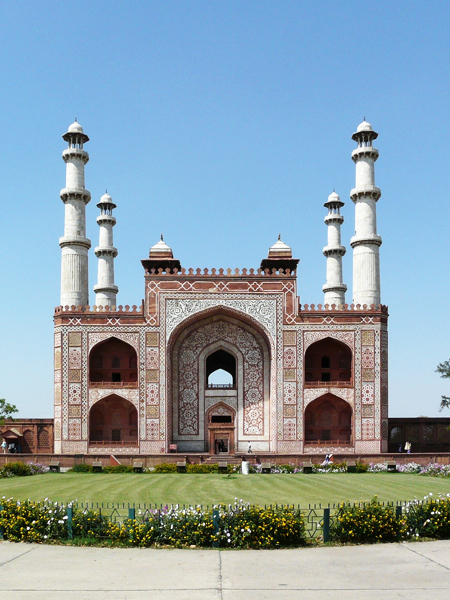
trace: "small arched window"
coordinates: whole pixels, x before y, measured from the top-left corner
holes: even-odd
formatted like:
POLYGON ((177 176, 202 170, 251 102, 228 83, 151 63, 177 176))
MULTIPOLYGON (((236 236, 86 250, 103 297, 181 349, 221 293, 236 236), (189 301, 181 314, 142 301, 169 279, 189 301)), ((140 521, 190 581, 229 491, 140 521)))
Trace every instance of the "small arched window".
POLYGON ((220 349, 210 354, 206 359, 206 383, 208 387, 228 387, 233 388, 236 384, 236 359, 232 354, 222 349, 220 349))

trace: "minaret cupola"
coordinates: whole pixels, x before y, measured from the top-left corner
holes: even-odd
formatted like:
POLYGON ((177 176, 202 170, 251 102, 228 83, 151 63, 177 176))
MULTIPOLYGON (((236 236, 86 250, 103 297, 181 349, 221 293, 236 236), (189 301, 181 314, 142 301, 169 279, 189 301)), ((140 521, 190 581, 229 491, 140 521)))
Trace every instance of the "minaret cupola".
POLYGON ((323 253, 327 259, 326 279, 326 283, 323 287, 324 297, 324 304, 340 306, 339 305, 345 304, 345 294, 347 287, 343 282, 342 258, 346 252, 345 247, 341 245, 341 226, 344 220, 343 216, 340 213, 340 209, 344 204, 337 193, 334 191, 329 196, 327 201, 323 205, 328 209, 328 213, 324 220, 328 231, 328 244, 323 248, 323 253))
POLYGON ((100 210, 100 214, 97 218, 97 222, 100 228, 99 237, 99 246, 95 248, 95 253, 98 259, 98 283, 93 287, 96 294, 96 306, 116 306, 116 296, 119 288, 114 284, 114 260, 118 253, 117 249, 113 245, 113 228, 116 223, 116 218, 111 214, 116 207, 110 195, 105 193, 101 198, 97 206, 100 210))
POLYGON ((291 246, 290 247, 281 240, 281 236, 279 233, 278 240, 270 247, 267 259, 263 259, 261 262, 261 270, 269 269, 270 273, 274 269, 277 271, 281 269, 285 271, 289 269, 291 273, 296 269, 300 259, 293 259, 291 246))
POLYGON ((75 120, 62 137, 68 143, 68 147, 63 152, 62 157, 66 165, 66 186, 61 191, 60 196, 65 206, 64 236, 60 238, 59 243, 62 250, 61 277, 61 297, 60 302, 62 306, 84 306, 89 303, 88 282, 88 251, 91 245, 90 240, 86 238, 86 229, 85 208, 91 197, 90 193, 85 187, 85 178, 84 169, 89 159, 89 154, 82 148, 89 139, 81 125, 75 120))
POLYGON ((379 248, 382 242, 381 237, 377 234, 376 211, 376 204, 381 195, 381 190, 375 186, 375 171, 374 166, 379 154, 377 149, 373 147, 373 142, 378 136, 370 124, 364 119, 352 136, 353 140, 357 142, 357 148, 353 150, 352 155, 356 168, 355 188, 351 191, 350 196, 355 206, 355 234, 350 241, 353 249, 353 303, 363 305, 380 305, 380 279, 379 248))
POLYGON ((181 270, 180 260, 174 259, 172 248, 167 245, 161 233, 161 238, 155 245, 150 248, 149 254, 149 258, 141 261, 145 269, 149 272, 154 268, 156 272, 160 269, 171 272, 174 269, 181 270))

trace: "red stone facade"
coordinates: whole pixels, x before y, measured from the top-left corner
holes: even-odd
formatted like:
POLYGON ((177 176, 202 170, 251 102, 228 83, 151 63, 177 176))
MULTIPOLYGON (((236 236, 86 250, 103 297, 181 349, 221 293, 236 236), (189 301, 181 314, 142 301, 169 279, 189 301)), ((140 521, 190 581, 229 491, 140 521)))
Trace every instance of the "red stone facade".
POLYGON ((169 267, 157 271, 145 260, 145 300, 142 306, 114 310, 83 307, 57 307, 55 314, 55 452, 61 454, 85 453, 144 454, 167 453, 171 445, 183 452, 220 452, 246 452, 250 443, 254 452, 293 453, 375 453, 387 451, 388 428, 387 307, 299 305, 295 271, 272 270, 187 270, 169 267), (209 386, 208 375, 217 365, 229 373, 233 382, 226 386, 209 386))
POLYGON ((7 420, 4 426, 0 427, 0 437, 6 441, 7 445, 14 444, 16 451, 20 451, 20 453, 41 454, 53 453, 54 449, 53 441, 54 437, 53 432, 53 419, 16 419, 13 421, 7 420))

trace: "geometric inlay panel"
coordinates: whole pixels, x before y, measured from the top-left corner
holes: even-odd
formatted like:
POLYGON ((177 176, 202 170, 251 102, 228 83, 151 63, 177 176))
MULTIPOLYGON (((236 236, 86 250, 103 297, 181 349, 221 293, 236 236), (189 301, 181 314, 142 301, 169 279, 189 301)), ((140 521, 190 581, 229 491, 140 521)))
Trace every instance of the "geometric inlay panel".
POLYGON ((370 404, 374 402, 374 388, 373 384, 369 383, 364 383, 362 386, 362 402, 366 404, 370 404))
POLYGON ((294 369, 284 369, 284 380, 287 381, 296 381, 296 370, 294 369))
POLYGON ((373 346, 375 341, 374 331, 372 330, 366 330, 361 332, 361 339, 362 345, 364 345, 373 346))

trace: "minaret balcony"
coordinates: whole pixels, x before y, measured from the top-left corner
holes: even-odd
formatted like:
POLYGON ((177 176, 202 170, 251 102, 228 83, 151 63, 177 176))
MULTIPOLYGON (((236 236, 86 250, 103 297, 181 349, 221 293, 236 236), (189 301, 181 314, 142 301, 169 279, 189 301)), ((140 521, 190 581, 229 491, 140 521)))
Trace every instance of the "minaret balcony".
POLYGON ((360 146, 353 150, 351 156, 352 159, 355 163, 363 157, 370 158, 375 161, 379 158, 379 152, 375 147, 371 146, 360 146))
POLYGON ((382 239, 380 235, 373 233, 375 234, 368 234, 357 236, 352 236, 350 243, 351 247, 354 248, 359 245, 374 245, 378 247, 382 245, 382 239))
POLYGON ((71 199, 82 200, 86 205, 91 199, 91 195, 89 191, 84 188, 63 188, 60 193, 60 197, 63 202, 67 202, 67 200, 71 199))
POLYGON ((332 213, 325 216, 324 221, 326 224, 331 223, 337 223, 341 224, 344 222, 344 218, 341 214, 337 213, 334 214, 332 213))
POLYGON ((95 250, 95 254, 97 257, 104 256, 112 256, 114 259, 118 254, 118 250, 114 247, 96 247, 95 250))
POLYGON ((323 253, 326 257, 335 255, 340 256, 344 256, 346 253, 346 248, 343 246, 325 246, 323 249, 323 253))
POLYGON ((111 224, 113 227, 116 223, 116 219, 113 215, 102 214, 97 217, 96 220, 99 225, 107 224, 111 224))
POLYGON ((89 154, 84 150, 79 148, 71 147, 64 150, 62 154, 62 159, 66 162, 71 159, 79 159, 86 165, 89 160, 89 154))
POLYGON ((80 246, 89 249, 91 246, 91 242, 88 238, 81 236, 74 236, 70 237, 61 237, 59 240, 59 246, 62 248, 68 246, 80 246))
POLYGON ((362 185, 352 189, 350 192, 350 197, 354 202, 358 200, 362 196, 369 196, 373 197, 377 201, 381 196, 381 191, 378 187, 371 184, 365 184, 367 185, 362 185))
POLYGON ((110 284, 98 284, 94 285, 93 289, 96 294, 100 292, 105 294, 109 293, 116 294, 118 293, 118 288, 119 287, 112 283, 110 284))
POLYGON ((331 292, 346 292, 347 290, 347 285, 343 283, 338 283, 334 284, 325 284, 322 286, 322 290, 324 293, 331 292))

